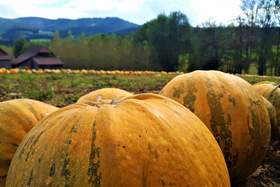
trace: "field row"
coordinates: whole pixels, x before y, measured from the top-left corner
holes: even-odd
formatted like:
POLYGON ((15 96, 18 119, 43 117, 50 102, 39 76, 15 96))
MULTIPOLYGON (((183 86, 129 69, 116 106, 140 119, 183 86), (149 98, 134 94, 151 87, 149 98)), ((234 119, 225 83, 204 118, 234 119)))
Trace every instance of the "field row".
MULTIPOLYGON (((106 70, 88 70, 84 69, 80 70, 64 69, 20 69, 16 68, 14 69, 10 69, 0 68, 0 73, 1 75, 10 74, 16 74, 20 73, 31 74, 65 74, 71 74, 92 75, 115 75, 126 76, 130 75, 145 76, 149 75, 162 76, 173 77, 177 75, 183 74, 183 72, 175 72, 155 71, 134 71, 114 70, 110 71, 106 70)), ((237 75, 252 83, 253 81, 253 83, 257 82, 253 80, 256 80, 274 81, 278 82, 280 81, 280 77, 274 76, 262 76, 246 74, 241 74, 243 75, 237 75)))
POLYGON ((96 70, 84 70, 86 69, 81 70, 63 69, 9 69, 1 68, 0 70, 0 74, 15 74, 19 73, 38 74, 80 74, 99 75, 174 75, 183 74, 180 72, 167 72, 163 71, 159 72, 155 71, 122 71, 116 70, 112 71, 96 70))

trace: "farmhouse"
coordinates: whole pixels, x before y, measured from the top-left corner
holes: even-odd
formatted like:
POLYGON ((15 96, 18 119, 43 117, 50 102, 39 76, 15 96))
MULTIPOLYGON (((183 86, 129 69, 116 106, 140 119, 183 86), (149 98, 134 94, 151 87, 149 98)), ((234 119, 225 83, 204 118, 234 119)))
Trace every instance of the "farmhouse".
POLYGON ((7 52, 6 52, 2 49, 0 47, 0 68, 10 68, 11 66, 11 59, 7 52))
POLYGON ((36 69, 41 68, 39 69, 44 69, 48 68, 49 69, 55 69, 64 67, 62 61, 55 56, 47 47, 37 46, 35 46, 30 49, 16 58, 14 62, 12 62, 12 67, 17 68, 27 68, 36 69))

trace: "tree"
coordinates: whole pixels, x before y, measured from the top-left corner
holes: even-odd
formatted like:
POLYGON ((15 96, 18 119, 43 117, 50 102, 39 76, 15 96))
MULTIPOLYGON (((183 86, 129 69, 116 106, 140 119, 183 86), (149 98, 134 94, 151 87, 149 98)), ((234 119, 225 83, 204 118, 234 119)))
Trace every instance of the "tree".
POLYGON ((273 27, 275 23, 273 17, 273 1, 269 0, 261 0, 260 3, 260 8, 261 6, 259 17, 259 25, 261 29, 260 38, 260 44, 258 49, 259 57, 259 61, 258 59, 259 64, 258 73, 263 76, 266 72, 266 70, 267 62, 272 59, 272 44, 271 37, 266 37, 271 35, 272 31, 272 27, 273 27))
POLYGON ((257 22, 257 18, 259 13, 260 5, 258 1, 260 0, 242 0, 241 4, 241 8, 242 10, 248 25, 251 27, 255 27, 257 22))
POLYGON ((221 26, 217 26, 215 22, 214 22, 210 20, 204 23, 203 23, 201 27, 197 27, 194 31, 192 35, 192 48, 190 56, 190 63, 188 68, 190 72, 191 71, 198 69, 209 70, 217 70, 221 65, 221 44, 222 40, 221 35, 222 37, 221 32, 223 32, 223 28, 221 26))
POLYGON ((245 32, 244 19, 243 19, 240 17, 238 17, 237 20, 236 20, 238 25, 235 28, 235 33, 233 42, 234 48, 234 52, 233 59, 235 63, 234 64, 234 72, 232 73, 236 73, 241 74, 243 68, 246 69, 248 68, 248 63, 249 65, 248 59, 248 55, 247 58, 246 65, 243 59, 243 55, 245 44, 245 32))
POLYGON ((136 42, 142 42, 147 41, 152 45, 155 50, 155 54, 156 60, 161 66, 163 70, 168 71, 175 71, 178 67, 179 58, 180 54, 186 53, 190 48, 190 32, 191 28, 187 17, 183 14, 179 12, 173 12, 168 16, 161 14, 155 19, 143 25, 143 27, 136 33, 134 37, 136 42))
MULTIPOLYGON (((267 37, 272 35, 271 34, 273 25, 274 27, 275 19, 273 19, 273 15, 275 8, 275 4, 273 1, 269 0, 242 0, 241 10, 242 8, 242 10, 250 30, 250 34, 255 35, 255 38, 257 38, 260 40, 253 40, 258 43, 257 44, 257 50, 256 50, 258 58, 258 74, 263 76, 266 72, 267 64, 270 59, 272 56, 272 48, 271 37, 267 37)), ((253 42, 250 44, 253 45, 253 42)))
POLYGON ((276 48, 274 60, 275 66, 275 75, 280 75, 280 0, 275 0, 273 1, 274 5, 274 18, 276 22, 276 35, 277 37, 275 38, 276 44, 276 48))
POLYGON ((17 57, 21 54, 22 54, 25 49, 27 43, 28 43, 27 41, 23 39, 20 39, 16 41, 14 46, 13 53, 15 57, 17 57))
POLYGON ((67 68, 84 69, 92 69, 115 70, 117 69, 122 70, 152 70, 157 68, 152 62, 151 54, 152 50, 150 46, 144 43, 136 44, 131 36, 122 36, 122 37, 115 35, 103 35, 87 36, 83 35, 74 38, 70 35, 64 39, 60 37, 58 33, 55 33, 53 39, 50 44, 50 47, 57 56, 61 58, 67 68))

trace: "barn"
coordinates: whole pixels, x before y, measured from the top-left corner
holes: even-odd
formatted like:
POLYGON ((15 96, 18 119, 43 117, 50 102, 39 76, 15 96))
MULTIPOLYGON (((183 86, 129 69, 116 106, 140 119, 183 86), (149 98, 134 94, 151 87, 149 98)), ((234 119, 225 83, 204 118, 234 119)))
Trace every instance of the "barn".
POLYGON ((41 46, 34 46, 22 54, 17 57, 13 63, 12 61, 12 67, 17 68, 21 68, 40 69, 58 69, 63 67, 63 65, 62 61, 55 56, 47 47, 41 46))
POLYGON ((0 48, 0 68, 11 68, 11 59, 7 52, 0 48))

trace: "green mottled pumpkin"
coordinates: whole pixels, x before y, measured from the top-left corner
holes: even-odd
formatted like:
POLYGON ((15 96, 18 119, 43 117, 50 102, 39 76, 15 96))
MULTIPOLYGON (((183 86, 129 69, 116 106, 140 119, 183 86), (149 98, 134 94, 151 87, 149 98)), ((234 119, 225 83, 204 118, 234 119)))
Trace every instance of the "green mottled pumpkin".
MULTIPOLYGON (((277 87, 275 83, 271 82, 261 82, 254 85, 253 86, 253 87, 256 91, 257 92, 266 98, 274 107, 276 111, 276 119, 274 118, 273 120, 273 114, 271 114, 272 119, 272 135, 274 139, 279 139, 280 135, 280 88, 277 87)), ((274 112, 270 110, 273 110, 272 107, 267 104, 269 111, 273 113, 274 112)))
POLYGON ((210 131, 205 126, 194 114, 178 103, 168 98, 153 94, 143 94, 124 98, 119 102, 107 104, 96 103, 91 106, 84 104, 75 104, 62 109, 50 115, 33 128, 18 149, 11 164, 7 179, 7 186, 19 187, 24 186, 59 186, 128 187, 137 187, 150 186, 154 187, 167 186, 173 187, 192 186, 225 187, 230 186, 229 176, 222 152, 210 131))
POLYGON ((250 84, 244 80, 236 76, 216 71, 197 71, 177 76, 172 80, 161 90, 161 94, 171 98, 187 107, 198 116, 211 131, 219 144, 224 154, 231 177, 234 181, 239 181, 244 179, 257 169, 264 158, 267 147, 270 141, 270 123, 268 114, 263 100, 260 95, 255 92, 250 84))
POLYGON ((11 100, 3 102, 0 102, 0 187, 4 187, 6 177, 10 163, 17 148, 20 143, 27 133, 44 117, 58 109, 54 106, 37 101, 28 99, 18 99, 14 100, 11 100))
POLYGON ((279 137, 280 129, 278 126, 277 115, 275 107, 266 99, 263 97, 265 104, 266 107, 268 111, 271 125, 271 136, 272 140, 277 139, 278 141, 279 137))

